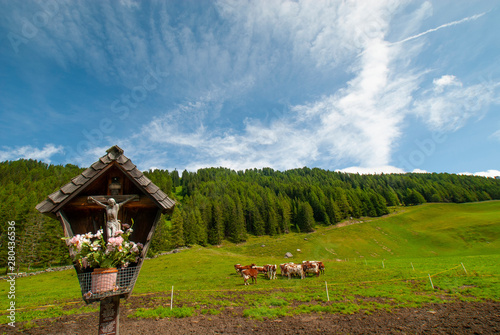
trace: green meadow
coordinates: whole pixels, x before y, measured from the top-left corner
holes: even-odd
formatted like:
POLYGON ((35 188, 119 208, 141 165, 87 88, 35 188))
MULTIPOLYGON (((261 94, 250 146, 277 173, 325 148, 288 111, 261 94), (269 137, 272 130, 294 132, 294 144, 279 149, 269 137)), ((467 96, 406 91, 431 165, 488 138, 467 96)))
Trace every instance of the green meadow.
MULTIPOLYGON (((145 261, 131 298, 121 303, 129 310, 128 317, 144 318, 173 317, 187 317, 193 315, 240 314, 247 317, 259 319, 306 313, 370 313, 379 309, 391 310, 400 307, 420 307, 427 303, 447 303, 455 301, 467 301, 500 300, 500 201, 461 204, 428 204, 411 207, 394 207, 389 215, 379 218, 362 218, 343 222, 336 226, 318 227, 314 233, 291 234, 274 237, 250 237, 245 243, 235 244, 226 242, 222 245, 204 248, 196 246, 178 253, 162 256, 145 261), (270 280, 260 274, 256 284, 244 286, 242 277, 236 274, 233 264, 280 264, 288 261, 299 263, 305 260, 322 260, 327 268, 325 274, 318 277, 309 276, 303 280, 278 276, 277 280, 270 280), (286 251, 294 254, 292 259, 284 259, 286 251)), ((17 311, 16 320, 29 328, 34 320, 71 314, 94 313, 98 310, 98 304, 86 306, 82 300, 75 271, 69 270, 16 279, 15 299, 17 311)), ((1 310, 7 310, 9 286, 6 281, 0 281, 1 310)), ((4 311, 1 323, 8 323, 4 311)))

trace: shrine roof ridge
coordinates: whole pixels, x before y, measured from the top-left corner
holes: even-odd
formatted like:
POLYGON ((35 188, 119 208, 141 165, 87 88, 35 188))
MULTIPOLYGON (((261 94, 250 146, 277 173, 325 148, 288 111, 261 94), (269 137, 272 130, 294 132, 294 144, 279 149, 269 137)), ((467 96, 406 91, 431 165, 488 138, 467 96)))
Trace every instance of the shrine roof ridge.
POLYGON ((171 211, 175 205, 175 201, 169 198, 167 194, 164 192, 140 171, 124 153, 123 149, 116 145, 106 150, 107 154, 102 157, 79 175, 75 177, 68 183, 55 192, 49 195, 47 199, 39 203, 36 208, 40 213, 49 215, 55 218, 57 210, 68 200, 83 190, 105 169, 114 164, 118 164, 123 173, 127 174, 139 187, 153 199, 163 212, 171 211))

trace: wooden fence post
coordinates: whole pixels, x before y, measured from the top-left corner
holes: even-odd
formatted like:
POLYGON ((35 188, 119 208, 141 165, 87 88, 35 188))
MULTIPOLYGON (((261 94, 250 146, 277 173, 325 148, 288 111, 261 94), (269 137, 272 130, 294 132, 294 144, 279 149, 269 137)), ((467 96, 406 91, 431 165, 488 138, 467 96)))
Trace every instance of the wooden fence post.
POLYGON ((464 265, 462 262, 461 264, 466 274, 467 275, 468 275, 467 270, 466 270, 464 265))
POLYGON ((327 300, 330 301, 329 296, 328 290, 327 281, 325 281, 326 292, 327 296, 327 300))
POLYGON ((171 299, 170 310, 172 310, 173 300, 173 290, 174 286, 172 286, 171 293, 171 299))
POLYGON ((428 274, 429 278, 432 288, 433 290, 434 288, 434 287, 430 274, 428 274))

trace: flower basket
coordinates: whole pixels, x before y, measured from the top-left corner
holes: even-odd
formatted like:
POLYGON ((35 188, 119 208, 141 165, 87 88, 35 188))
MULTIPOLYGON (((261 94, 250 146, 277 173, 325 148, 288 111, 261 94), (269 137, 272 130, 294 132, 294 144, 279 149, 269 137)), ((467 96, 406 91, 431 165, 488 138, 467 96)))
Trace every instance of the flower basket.
POLYGON ((139 274, 140 266, 131 266, 124 268, 113 269, 99 268, 95 269, 91 272, 78 273, 78 278, 80 285, 82 295, 85 301, 89 303, 113 296, 120 295, 124 295, 130 293, 135 284, 139 274), (117 271, 114 273, 105 273, 110 271, 117 271))
POLYGON ((87 303, 105 298, 110 296, 128 294, 132 289, 135 284, 140 268, 139 264, 141 253, 144 249, 144 245, 128 240, 133 231, 131 227, 124 232, 119 229, 114 235, 105 240, 102 229, 99 230, 94 234, 90 232, 85 234, 79 234, 69 238, 63 238, 69 247, 71 256, 79 269, 78 277, 84 299, 87 303))
POLYGON ((117 268, 97 268, 91 273, 92 278, 91 291, 95 294, 100 294, 106 292, 113 291, 117 289, 117 285, 116 285, 118 270, 117 268))

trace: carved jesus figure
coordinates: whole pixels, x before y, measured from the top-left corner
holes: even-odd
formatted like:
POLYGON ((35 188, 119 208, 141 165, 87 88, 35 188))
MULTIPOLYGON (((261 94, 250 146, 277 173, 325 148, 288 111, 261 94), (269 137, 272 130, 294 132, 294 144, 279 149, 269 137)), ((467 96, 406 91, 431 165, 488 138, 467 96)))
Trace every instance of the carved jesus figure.
POLYGON ((88 199, 89 201, 93 202, 102 207, 105 208, 107 220, 106 225, 106 230, 108 238, 114 237, 117 231, 121 229, 121 224, 118 218, 118 213, 121 206, 134 199, 134 196, 120 203, 116 203, 115 198, 109 198, 106 205, 100 202, 91 196, 89 196, 88 199))

